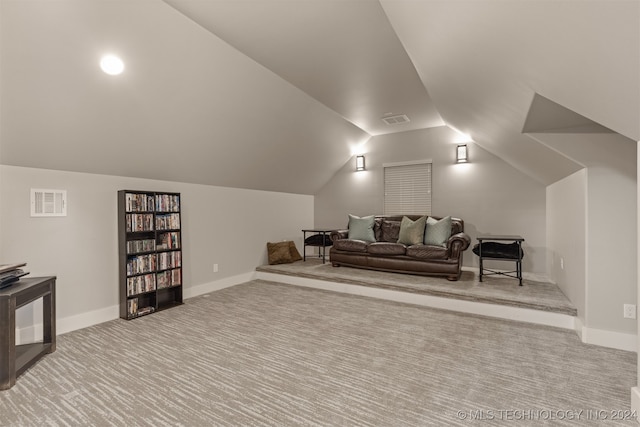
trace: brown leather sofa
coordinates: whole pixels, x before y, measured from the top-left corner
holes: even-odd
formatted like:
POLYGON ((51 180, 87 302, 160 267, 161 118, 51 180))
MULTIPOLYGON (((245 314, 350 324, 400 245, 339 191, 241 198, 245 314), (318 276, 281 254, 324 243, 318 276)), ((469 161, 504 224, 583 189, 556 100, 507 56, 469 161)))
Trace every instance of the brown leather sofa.
MULTIPOLYGON (((331 233, 333 245, 330 251, 330 261, 334 267, 343 266, 420 275, 443 276, 452 281, 458 280, 461 274, 463 252, 470 246, 470 237, 464 233, 464 221, 457 218, 452 218, 452 233, 445 247, 420 244, 408 246, 397 242, 400 230, 400 226, 403 216, 388 216, 380 215, 375 217, 374 230, 376 242, 348 239, 348 230, 338 230, 331 233)), ((421 215, 405 215, 414 222, 421 215)), ((438 221, 442 218, 432 217, 438 221)))

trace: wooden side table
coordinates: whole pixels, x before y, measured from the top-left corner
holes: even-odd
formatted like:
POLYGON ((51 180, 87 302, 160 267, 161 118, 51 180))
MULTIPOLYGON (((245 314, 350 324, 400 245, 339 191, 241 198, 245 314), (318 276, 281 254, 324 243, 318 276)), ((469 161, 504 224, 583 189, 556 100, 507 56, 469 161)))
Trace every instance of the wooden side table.
POLYGON ((306 246, 312 246, 321 248, 319 255, 322 259, 324 265, 326 258, 326 246, 331 246, 326 244, 326 240, 330 240, 330 233, 336 229, 303 229, 303 261, 306 261, 306 246), (307 236, 305 235, 308 233, 312 233, 321 235, 323 244, 306 243, 307 236))
POLYGON ((476 237, 479 243, 479 269, 480 273, 479 277, 479 281, 482 282, 483 275, 502 275, 519 279, 519 286, 522 286, 522 252, 521 247, 522 243, 525 239, 518 235, 481 235, 476 237), (494 241, 498 242, 503 241, 509 241, 513 243, 517 243, 517 257, 491 257, 482 254, 482 245, 483 241, 494 241), (494 270, 486 269, 483 266, 483 260, 486 259, 508 261, 512 261, 516 262, 516 270, 514 271, 502 272, 494 270), (484 273, 484 269, 490 272, 488 273, 484 273))
POLYGON ((16 378, 24 372, 46 354, 54 352, 56 348, 56 331, 55 286, 56 276, 51 277, 31 278, 22 278, 11 286, 0 291, 0 390, 10 389, 16 382, 16 378), (43 297, 43 341, 15 346, 15 310, 43 297))

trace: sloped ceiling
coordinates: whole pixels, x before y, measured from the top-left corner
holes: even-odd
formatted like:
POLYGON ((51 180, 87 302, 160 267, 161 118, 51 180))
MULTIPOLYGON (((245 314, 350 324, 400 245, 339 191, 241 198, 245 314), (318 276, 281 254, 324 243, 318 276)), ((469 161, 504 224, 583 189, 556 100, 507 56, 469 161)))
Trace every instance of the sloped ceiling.
POLYGON ((353 149, 367 140, 369 135, 324 105, 282 79, 161 1, 134 0, 125 2, 107 0, 3 1, 1 13, 1 158, 2 164, 136 177, 305 194, 313 194, 351 157, 353 149), (116 77, 102 73, 97 64, 105 52, 117 53, 126 61, 125 73, 116 77))
POLYGON ((640 137, 640 1, 487 1, 445 0, 414 1, 396 0, 381 0, 382 5, 445 122, 449 125, 471 135, 477 143, 542 183, 549 184, 567 175, 580 165, 522 132, 528 112, 536 93, 636 142, 640 137))
POLYGON ((589 119, 554 102, 546 98, 536 94, 531 104, 523 129, 523 133, 534 133, 538 132, 549 133, 614 133, 613 131, 596 123, 589 119))
MULTIPOLYGON (((542 183, 549 184, 583 166, 579 162, 526 133, 528 112, 542 99, 558 105, 629 139, 640 140, 640 2, 633 0, 576 2, 572 1, 422 0, 308 0, 302 1, 260 0, 233 1, 159 0, 0 0, 0 163, 5 164, 307 194, 315 194, 370 136, 446 124, 470 135, 480 145, 542 183), (97 67, 100 56, 109 52, 121 55, 126 63, 125 73, 118 77, 106 76, 97 67), (388 127, 380 118, 395 114, 407 114, 410 123, 388 127)), ((534 108, 541 121, 549 123, 543 108, 534 108)), ((560 123, 572 122, 570 113, 560 123)), ((533 115, 527 125, 537 126, 533 115)))
POLYGON ((379 3, 371 0, 291 1, 253 1, 219 0, 214 1, 164 0, 190 18, 359 127, 372 135, 385 134, 444 125, 413 65, 403 48, 379 3), (408 116, 410 121, 402 124, 388 125, 381 118, 401 114, 408 116))

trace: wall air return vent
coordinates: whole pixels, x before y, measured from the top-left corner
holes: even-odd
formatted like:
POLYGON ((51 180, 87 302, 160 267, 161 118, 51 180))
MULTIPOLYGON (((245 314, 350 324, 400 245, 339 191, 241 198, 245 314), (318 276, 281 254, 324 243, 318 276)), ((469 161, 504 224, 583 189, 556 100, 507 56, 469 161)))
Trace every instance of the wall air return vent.
POLYGON ((54 217, 67 216, 67 194, 66 190, 35 189, 31 189, 31 217, 54 217))
POLYGON ((405 115, 394 115, 396 116, 383 117, 382 119, 386 124, 391 125, 406 123, 410 121, 409 118, 405 115))

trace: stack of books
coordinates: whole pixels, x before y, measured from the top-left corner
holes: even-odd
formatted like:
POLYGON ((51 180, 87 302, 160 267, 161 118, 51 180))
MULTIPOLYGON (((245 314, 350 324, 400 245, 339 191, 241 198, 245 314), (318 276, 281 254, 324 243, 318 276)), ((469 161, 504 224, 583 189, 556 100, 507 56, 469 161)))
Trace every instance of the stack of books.
POLYGON ((7 287, 18 281, 20 277, 27 275, 30 272, 26 272, 21 268, 27 265, 25 263, 19 263, 15 264, 0 264, 0 290, 7 287))

